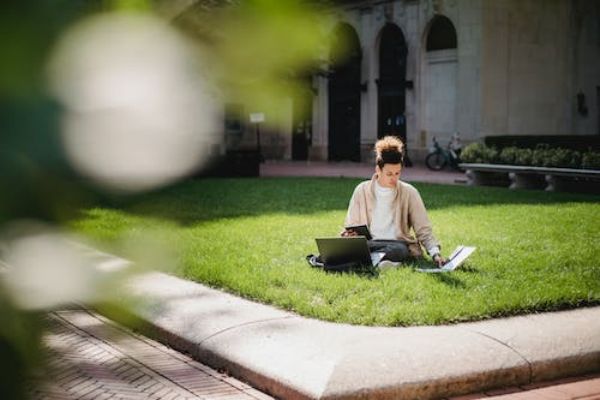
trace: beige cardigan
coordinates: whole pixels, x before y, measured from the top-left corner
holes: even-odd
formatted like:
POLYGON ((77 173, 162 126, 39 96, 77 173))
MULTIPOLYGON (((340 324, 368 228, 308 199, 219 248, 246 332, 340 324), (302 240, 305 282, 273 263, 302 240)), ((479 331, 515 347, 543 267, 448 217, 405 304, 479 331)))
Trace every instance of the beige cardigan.
MULTIPOLYGON (((412 185, 398 180, 396 196, 394 200, 395 215, 394 220, 397 225, 397 239, 407 241, 411 255, 416 257, 423 255, 419 244, 423 245, 427 250, 440 245, 432 233, 432 225, 428 218, 424 204, 418 191, 412 185), (412 228, 416 237, 411 233, 412 228)), ((377 178, 376 173, 370 181, 364 181, 356 187, 350 201, 344 226, 361 225, 370 226, 375 199, 375 182, 377 178)))

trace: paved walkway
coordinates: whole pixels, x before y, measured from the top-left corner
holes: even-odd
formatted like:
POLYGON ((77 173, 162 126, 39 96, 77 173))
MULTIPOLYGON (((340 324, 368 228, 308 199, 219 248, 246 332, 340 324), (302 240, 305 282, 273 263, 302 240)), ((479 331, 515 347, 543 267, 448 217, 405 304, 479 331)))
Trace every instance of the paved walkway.
MULTIPOLYGON (((374 172, 374 166, 370 164, 347 162, 326 162, 304 161, 269 161, 260 165, 260 176, 265 177, 300 176, 325 177, 347 177, 370 178, 374 172)), ((402 180, 409 182, 423 182, 445 184, 466 184, 466 178, 463 172, 452 171, 448 169, 440 171, 432 171, 420 164, 416 164, 412 167, 405 167, 402 172, 402 180)))
POLYGON ((600 374, 589 374, 583 376, 564 379, 560 380, 508 388, 489 391, 486 393, 480 393, 451 398, 447 400, 596 400, 600 399, 600 374))
POLYGON ((272 400, 272 398, 233 378, 218 372, 152 340, 136 334, 96 314, 81 310, 69 310, 52 313, 48 318, 48 330, 44 337, 44 342, 50 354, 46 378, 31 394, 33 399, 53 400, 66 399, 105 400, 112 399, 141 399, 172 400, 195 399, 236 400, 272 400))
MULTIPOLYGON (((519 388, 549 380, 572 376, 579 376, 600 371, 600 307, 581 308, 576 310, 523 316, 443 326, 397 327, 392 328, 355 326, 325 322, 307 318, 269 306, 252 302, 196 283, 161 273, 150 273, 137 278, 127 286, 127 293, 147 300, 144 306, 133 309, 135 315, 148 323, 148 332, 215 368, 225 368, 234 375, 277 397, 288 399, 435 399, 485 391, 491 388, 519 388)), ((600 380, 593 381, 583 388, 587 396, 600 396, 600 380)), ((576 398, 566 394, 558 399, 576 398)))
MULTIPOLYGON (((152 340, 134 333, 97 314, 83 310, 70 310, 52 313, 48 318, 48 330, 43 340, 51 355, 47 379, 31 393, 33 399, 55 400, 64 399, 108 400, 113 399, 159 399, 170 400, 193 399, 246 400, 272 400, 273 398, 225 374, 218 372, 152 340)), ((563 400, 572 399, 587 400, 600 399, 600 374, 590 374, 585 376, 522 386, 451 398, 448 400, 529 400, 534 399, 563 400)))

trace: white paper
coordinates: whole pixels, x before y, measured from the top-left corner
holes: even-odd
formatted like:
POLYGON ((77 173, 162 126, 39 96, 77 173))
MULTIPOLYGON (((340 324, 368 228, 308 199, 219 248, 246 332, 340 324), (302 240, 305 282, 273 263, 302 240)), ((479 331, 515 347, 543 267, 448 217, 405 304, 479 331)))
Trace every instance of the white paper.
POLYGON ((455 270, 459 266, 475 251, 476 247, 460 245, 453 251, 448 260, 441 268, 425 269, 416 269, 420 272, 434 273, 438 273, 449 272, 455 270))

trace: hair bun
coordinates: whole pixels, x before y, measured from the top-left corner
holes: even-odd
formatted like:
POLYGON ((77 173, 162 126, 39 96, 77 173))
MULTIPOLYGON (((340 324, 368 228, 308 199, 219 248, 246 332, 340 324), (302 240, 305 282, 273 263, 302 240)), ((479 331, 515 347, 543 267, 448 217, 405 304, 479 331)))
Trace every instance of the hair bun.
POLYGON ((378 141, 375 145, 375 149, 376 155, 380 156, 384 153, 394 152, 398 153, 402 153, 403 149, 403 145, 402 141, 398 138, 394 136, 386 136, 378 141))

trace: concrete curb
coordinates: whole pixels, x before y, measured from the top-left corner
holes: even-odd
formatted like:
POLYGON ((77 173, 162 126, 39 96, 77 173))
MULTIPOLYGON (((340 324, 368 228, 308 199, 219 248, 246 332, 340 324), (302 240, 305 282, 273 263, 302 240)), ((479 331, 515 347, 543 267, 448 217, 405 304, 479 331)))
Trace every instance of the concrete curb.
POLYGON ((600 307, 444 326, 396 328, 354 326, 317 321, 253 302, 188 281, 160 273, 150 273, 132 280, 128 287, 129 292, 148 300, 130 311, 148 324, 147 334, 191 355, 214 368, 220 368, 277 397, 288 399, 432 399, 470 393, 498 387, 513 386, 600 370, 600 307))

